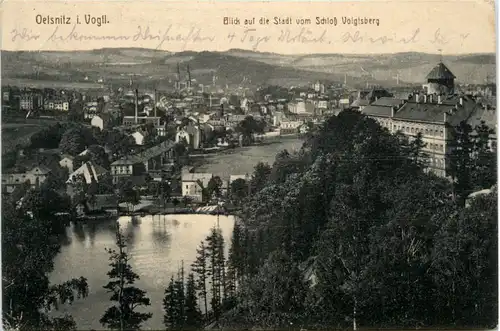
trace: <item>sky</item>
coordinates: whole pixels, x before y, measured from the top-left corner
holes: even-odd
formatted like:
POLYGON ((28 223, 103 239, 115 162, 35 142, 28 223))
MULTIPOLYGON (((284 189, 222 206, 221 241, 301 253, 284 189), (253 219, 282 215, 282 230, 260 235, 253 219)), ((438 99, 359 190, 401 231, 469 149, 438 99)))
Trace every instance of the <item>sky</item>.
POLYGON ((283 54, 302 54, 335 53, 364 54, 404 52, 418 52, 452 54, 491 53, 496 51, 494 5, 487 1, 432 1, 316 1, 303 2, 295 1, 252 2, 234 1, 210 1, 186 2, 162 1, 56 1, 6 0, 2 6, 2 50, 52 51, 65 51, 123 47, 151 48, 176 52, 191 50, 198 51, 223 51, 234 48, 283 54), (274 24, 277 17, 282 24, 274 24))

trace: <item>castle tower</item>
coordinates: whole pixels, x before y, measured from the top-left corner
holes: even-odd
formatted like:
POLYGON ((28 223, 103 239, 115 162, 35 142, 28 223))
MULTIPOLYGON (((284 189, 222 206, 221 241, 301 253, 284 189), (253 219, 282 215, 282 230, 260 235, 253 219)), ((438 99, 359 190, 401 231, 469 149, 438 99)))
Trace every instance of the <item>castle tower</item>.
POLYGON ((429 73, 426 78, 428 83, 423 86, 427 93, 428 94, 454 94, 454 81, 456 77, 444 64, 440 61, 429 73))

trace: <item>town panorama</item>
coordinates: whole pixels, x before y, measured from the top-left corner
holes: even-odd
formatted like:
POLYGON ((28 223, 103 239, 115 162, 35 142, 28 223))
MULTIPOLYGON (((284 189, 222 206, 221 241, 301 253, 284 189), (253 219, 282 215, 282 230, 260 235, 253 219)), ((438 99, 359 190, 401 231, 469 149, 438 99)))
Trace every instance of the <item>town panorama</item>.
POLYGON ((497 270, 497 126, 495 56, 404 53, 351 58, 347 55, 317 55, 326 63, 339 62, 326 71, 315 66, 293 67, 308 57, 254 52, 235 49, 225 52, 170 52, 133 48, 64 52, 2 52, 2 318, 4 330, 219 330, 282 329, 293 330, 394 328, 399 330, 430 329, 482 329, 495 327, 498 319, 497 270))

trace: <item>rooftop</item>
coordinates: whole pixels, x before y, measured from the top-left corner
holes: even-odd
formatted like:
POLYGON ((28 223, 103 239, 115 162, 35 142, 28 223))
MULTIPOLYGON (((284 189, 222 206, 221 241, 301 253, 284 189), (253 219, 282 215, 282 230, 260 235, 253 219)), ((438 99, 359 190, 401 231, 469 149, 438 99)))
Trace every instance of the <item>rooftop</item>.
POLYGON ((441 62, 439 62, 429 73, 426 78, 429 79, 454 79, 457 77, 441 62))
POLYGON ((413 100, 406 103, 394 114, 394 119, 406 120, 422 122, 439 123, 444 123, 444 113, 448 113, 447 122, 448 123, 454 126, 458 125, 461 121, 466 120, 470 117, 473 111, 480 106, 476 104, 475 100, 464 96, 462 97, 451 95, 440 104, 435 102, 416 102, 413 100), (463 98, 463 105, 460 105, 460 98, 463 98))

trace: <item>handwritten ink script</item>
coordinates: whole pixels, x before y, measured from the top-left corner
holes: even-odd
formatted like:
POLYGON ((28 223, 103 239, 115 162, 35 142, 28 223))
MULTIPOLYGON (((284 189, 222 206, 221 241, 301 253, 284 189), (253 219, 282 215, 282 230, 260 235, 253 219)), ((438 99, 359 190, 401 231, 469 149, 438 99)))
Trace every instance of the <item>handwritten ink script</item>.
POLYGON ((445 34, 439 29, 424 33, 418 28, 406 33, 396 32, 389 34, 382 34, 375 31, 364 31, 355 29, 345 32, 329 29, 313 29, 306 27, 287 28, 277 29, 274 34, 269 33, 268 29, 243 27, 239 29, 233 29, 225 35, 217 35, 200 27, 194 26, 188 29, 179 30, 171 24, 159 29, 148 26, 138 26, 132 33, 114 34, 93 34, 85 33, 77 24, 71 27, 57 26, 48 34, 44 34, 23 28, 13 29, 10 34, 12 42, 34 41, 52 45, 74 42, 84 43, 97 40, 102 41, 136 43, 141 47, 152 47, 169 49, 169 45, 181 46, 182 50, 188 49, 190 45, 199 44, 208 45, 212 43, 231 44, 231 46, 250 48, 255 51, 262 49, 267 44, 327 44, 334 45, 351 44, 362 45, 420 44, 429 43, 436 45, 445 45, 451 42, 456 43, 462 43, 468 38, 470 34, 456 33, 445 34))

